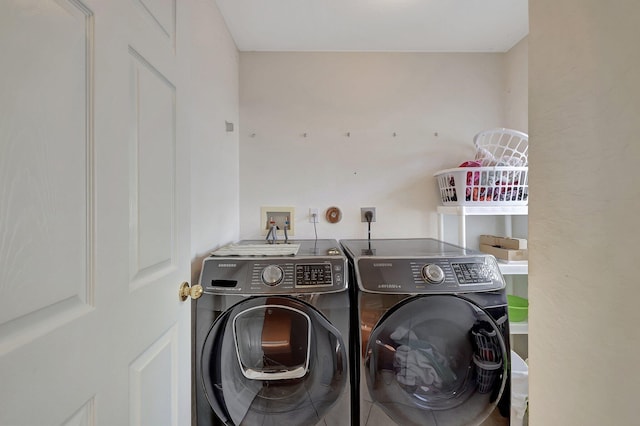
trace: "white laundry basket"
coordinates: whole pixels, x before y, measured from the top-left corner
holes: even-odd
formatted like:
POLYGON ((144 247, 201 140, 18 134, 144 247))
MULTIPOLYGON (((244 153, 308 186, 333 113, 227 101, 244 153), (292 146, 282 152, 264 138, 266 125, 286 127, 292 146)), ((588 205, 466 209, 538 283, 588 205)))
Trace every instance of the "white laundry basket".
POLYGON ((439 171, 434 175, 438 183, 442 205, 483 206, 519 206, 528 204, 528 167, 508 167, 464 167, 448 169, 439 171))
POLYGON ((511 401, 510 422, 510 426, 522 426, 528 403, 528 367, 524 360, 515 352, 512 349, 511 354, 511 401))
POLYGON ((476 160, 480 160, 483 167, 500 165, 505 166, 515 166, 520 167, 528 165, 528 135, 522 132, 510 129, 502 128, 483 131, 474 136, 474 144, 476 147, 476 160))

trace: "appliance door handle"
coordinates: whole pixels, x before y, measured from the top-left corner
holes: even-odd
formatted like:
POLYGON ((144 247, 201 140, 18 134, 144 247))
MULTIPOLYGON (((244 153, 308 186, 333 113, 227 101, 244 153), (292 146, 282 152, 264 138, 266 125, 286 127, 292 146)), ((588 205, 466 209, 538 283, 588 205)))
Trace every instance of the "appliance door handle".
POLYGON ((342 357, 343 350, 342 346, 339 340, 335 336, 331 336, 335 339, 334 365, 336 370, 337 374, 342 374, 343 372, 343 355, 342 357))
POLYGON ((247 368, 243 369, 243 375, 247 378, 253 380, 282 380, 297 379, 305 376, 307 369, 303 366, 301 366, 296 368, 288 370, 275 371, 271 372, 254 370, 255 369, 247 368))

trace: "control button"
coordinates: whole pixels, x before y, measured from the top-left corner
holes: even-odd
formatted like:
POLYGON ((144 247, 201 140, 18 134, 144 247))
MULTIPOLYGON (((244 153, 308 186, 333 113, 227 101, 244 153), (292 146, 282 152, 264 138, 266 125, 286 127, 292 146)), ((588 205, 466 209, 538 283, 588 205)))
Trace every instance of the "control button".
POLYGON ((438 265, 434 264, 428 264, 422 268, 422 273, 423 279, 429 283, 434 284, 439 284, 443 282, 445 278, 445 275, 443 271, 438 265))
POLYGON ((283 280, 284 274, 282 268, 276 265, 269 265, 263 269, 261 276, 263 283, 270 286, 274 286, 278 284, 283 280))

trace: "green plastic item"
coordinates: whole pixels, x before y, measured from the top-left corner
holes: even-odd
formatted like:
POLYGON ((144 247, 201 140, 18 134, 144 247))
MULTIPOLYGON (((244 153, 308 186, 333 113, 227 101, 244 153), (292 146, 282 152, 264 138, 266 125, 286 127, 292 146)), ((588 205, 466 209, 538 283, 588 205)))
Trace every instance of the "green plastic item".
POLYGON ((521 297, 513 295, 507 295, 508 303, 508 313, 510 322, 522 322, 527 320, 528 314, 528 299, 521 297))

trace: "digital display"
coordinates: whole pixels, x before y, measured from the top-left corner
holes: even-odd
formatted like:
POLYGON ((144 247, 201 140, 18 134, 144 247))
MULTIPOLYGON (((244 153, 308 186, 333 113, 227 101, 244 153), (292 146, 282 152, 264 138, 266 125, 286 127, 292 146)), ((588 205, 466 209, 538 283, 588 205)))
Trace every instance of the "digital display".
POLYGON ((491 279, 487 277, 486 271, 483 263, 452 263, 452 267, 460 285, 469 284, 477 284, 491 282, 491 279))
POLYGON ((332 285, 332 273, 330 264, 304 264, 302 265, 296 265, 296 276, 295 280, 296 286, 327 286, 332 285))

